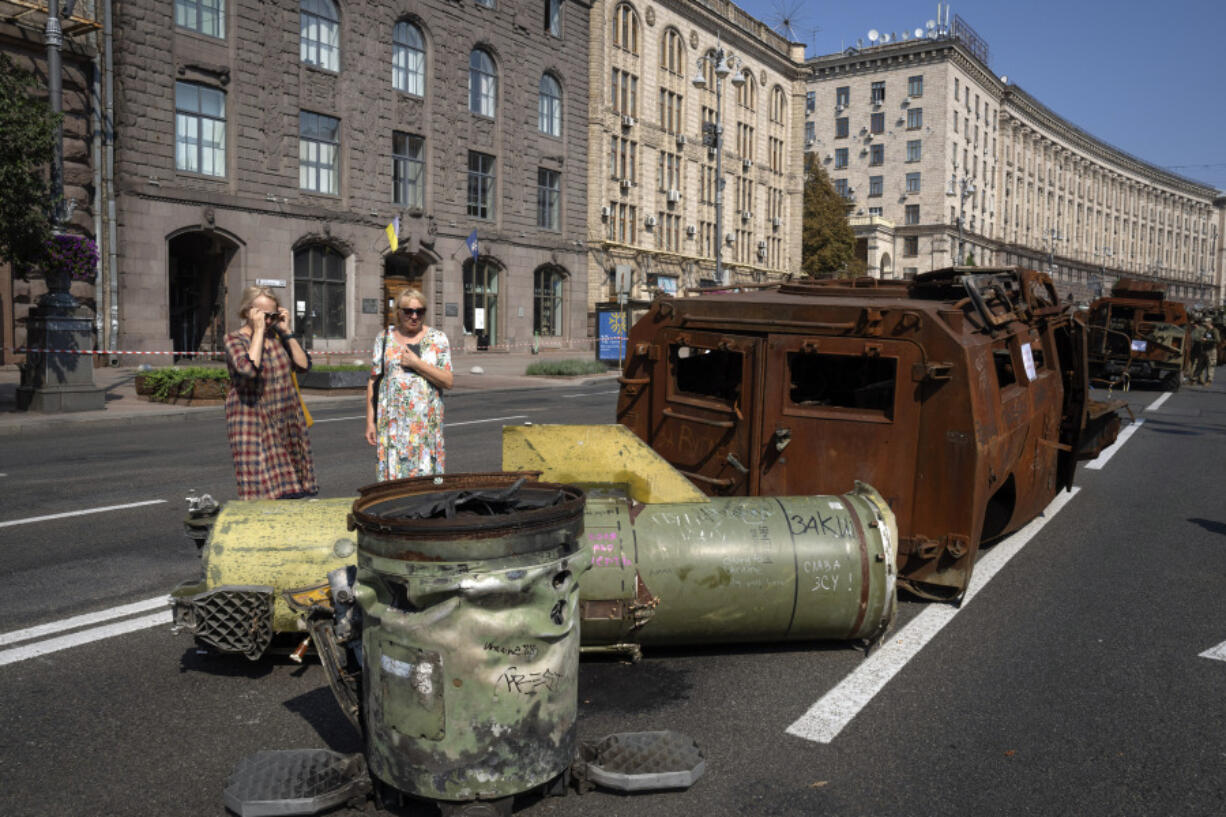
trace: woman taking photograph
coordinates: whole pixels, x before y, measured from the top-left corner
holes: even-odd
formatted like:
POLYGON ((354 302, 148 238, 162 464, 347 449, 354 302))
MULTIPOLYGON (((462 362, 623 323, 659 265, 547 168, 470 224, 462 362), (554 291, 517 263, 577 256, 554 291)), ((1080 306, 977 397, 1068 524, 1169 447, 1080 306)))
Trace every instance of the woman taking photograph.
POLYGON ((403 292, 398 299, 397 324, 389 327, 375 342, 371 375, 367 386, 366 441, 377 448, 377 479, 381 481, 443 473, 445 464, 442 391, 452 387, 453 379, 449 341, 444 333, 425 324, 425 299, 420 291, 412 289, 403 292))
POLYGON ((233 456, 240 499, 282 499, 316 495, 318 488, 300 398, 290 372, 307 372, 311 361, 295 336, 288 331, 289 314, 269 288, 249 285, 243 293, 239 314, 245 325, 224 338, 230 379, 226 405, 228 434, 233 456))

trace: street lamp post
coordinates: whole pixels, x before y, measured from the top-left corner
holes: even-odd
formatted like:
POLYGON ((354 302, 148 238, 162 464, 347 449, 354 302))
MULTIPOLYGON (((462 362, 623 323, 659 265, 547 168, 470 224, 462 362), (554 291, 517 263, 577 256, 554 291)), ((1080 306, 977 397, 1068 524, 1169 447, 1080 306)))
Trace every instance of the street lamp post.
POLYGON ((1113 257, 1114 253, 1113 249, 1108 247, 1095 247, 1095 255, 1101 257, 1100 268, 1100 274, 1098 282, 1097 292, 1095 292, 1095 297, 1101 297, 1102 288, 1106 281, 1106 273, 1105 268, 1106 260, 1113 257))
POLYGON ((716 100, 715 117, 710 138, 704 122, 704 143, 715 150, 716 158, 715 221, 715 277, 718 284, 726 284, 722 260, 724 200, 725 183, 722 172, 723 127, 722 122, 722 87, 724 79, 732 75, 731 83, 739 89, 746 81, 740 70, 742 63, 739 58, 722 47, 717 39, 716 49, 697 59, 698 72, 691 83, 697 88, 705 89, 707 85, 704 67, 710 64, 714 79, 716 100))
POLYGON ((962 266, 965 262, 964 237, 963 233, 965 201, 977 192, 973 179, 964 176, 958 180, 955 166, 955 172, 951 176, 946 195, 959 197, 959 208, 956 220, 958 231, 958 255, 955 261, 955 266, 962 266))
MULTIPOLYGON (((59 116, 62 112, 62 64, 61 55, 63 40, 61 21, 61 5, 59 0, 48 0, 48 16, 44 31, 46 50, 48 90, 48 102, 52 115, 57 117, 53 139, 53 153, 49 176, 51 203, 51 225, 53 233, 58 234, 62 231, 62 225, 71 215, 71 206, 64 202, 63 175, 63 126, 59 116)), ((68 283, 59 275, 47 275, 48 292, 39 300, 41 305, 62 314, 68 314, 79 305, 67 289, 68 283)), ((63 17, 71 17, 76 0, 65 0, 62 10, 63 17)))
POLYGON ((1048 271, 1049 275, 1054 281, 1055 277, 1054 251, 1055 241, 1065 240, 1056 228, 1049 228, 1044 235, 1044 241, 1047 247, 1048 253, 1048 271))

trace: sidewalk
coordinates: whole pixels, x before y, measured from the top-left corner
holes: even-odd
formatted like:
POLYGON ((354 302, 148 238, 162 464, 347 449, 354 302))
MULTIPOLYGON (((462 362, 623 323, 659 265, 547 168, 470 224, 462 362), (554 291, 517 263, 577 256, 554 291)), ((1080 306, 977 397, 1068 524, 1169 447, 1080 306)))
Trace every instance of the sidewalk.
MULTIPOLYGON (((223 405, 183 406, 151 402, 135 394, 134 380, 139 371, 137 367, 99 368, 94 370, 94 384, 105 392, 105 409, 85 412, 50 414, 16 411, 16 391, 20 381, 20 373, 16 365, 0 366, 0 437, 63 427, 101 426, 159 422, 182 422, 198 416, 219 415, 225 413, 223 405)), ((543 351, 535 356, 529 352, 486 352, 458 353, 453 356, 454 387, 449 393, 510 390, 530 388, 555 388, 593 382, 615 388, 617 372, 570 378, 528 376, 523 373, 531 362, 588 358, 591 352, 567 351, 543 351)), ((304 400, 310 409, 341 401, 360 401, 361 392, 350 390, 337 394, 324 390, 304 390, 304 400)))

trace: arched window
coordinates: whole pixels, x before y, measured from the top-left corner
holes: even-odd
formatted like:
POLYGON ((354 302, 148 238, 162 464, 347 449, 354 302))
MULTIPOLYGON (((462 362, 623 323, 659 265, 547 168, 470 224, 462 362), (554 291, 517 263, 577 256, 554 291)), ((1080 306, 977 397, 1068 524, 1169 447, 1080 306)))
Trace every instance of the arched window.
POLYGON ((676 29, 670 28, 664 32, 661 50, 660 67, 666 71, 675 75, 684 76, 685 70, 685 48, 682 36, 676 29))
POLYGON ((786 96, 782 88, 775 86, 772 90, 771 111, 771 121, 778 124, 784 124, 786 121, 786 96))
POLYGON ((620 3, 616 8, 614 13, 613 36, 613 46, 635 55, 640 53, 639 42, 640 26, 638 16, 633 7, 627 3, 620 3))
POLYGON ((300 0, 300 59, 304 63, 335 72, 339 71, 339 15, 336 5, 330 0, 300 0))
POLYGON ((294 252, 294 302, 296 306, 295 326, 306 335, 318 339, 342 339, 346 337, 346 283, 345 260, 342 254, 332 247, 325 244, 314 243, 303 246, 294 252))
POLYGON ((556 337, 563 335, 563 286, 565 278, 563 272, 559 268, 545 266, 534 271, 534 295, 533 328, 534 333, 542 337, 556 337))
POLYGON ((538 121, 539 131, 554 137, 561 137, 562 121, 562 108, 561 87, 556 78, 547 73, 542 75, 539 86, 538 121))
POLYGON ((755 110, 756 106, 756 86, 751 71, 747 69, 743 69, 742 74, 745 81, 737 90, 737 102, 739 106, 751 110, 755 110))
POLYGON ((463 272, 464 302, 463 307, 463 327, 466 334, 472 334, 478 336, 478 349, 482 344, 499 343, 498 322, 499 267, 487 257, 482 256, 475 262, 471 259, 464 261, 463 272))
POLYGON ((497 80, 496 69, 493 60, 487 52, 481 49, 474 49, 470 55, 469 87, 470 111, 493 118, 496 112, 497 80))
POLYGON ((393 37, 393 85, 400 91, 419 96, 424 96, 425 63, 424 39, 421 30, 412 23, 401 21, 394 26, 393 37))

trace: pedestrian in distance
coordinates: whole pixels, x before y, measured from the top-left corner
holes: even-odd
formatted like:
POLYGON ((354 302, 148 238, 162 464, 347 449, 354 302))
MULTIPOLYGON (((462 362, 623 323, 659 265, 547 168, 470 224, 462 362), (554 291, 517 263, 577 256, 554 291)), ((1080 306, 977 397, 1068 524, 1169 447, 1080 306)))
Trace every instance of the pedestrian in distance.
POLYGON ((366 441, 377 449, 377 477, 378 481, 444 473, 445 468, 443 424, 444 410, 443 391, 452 387, 454 381, 449 343, 446 334, 425 324, 426 309, 424 295, 414 288, 400 294, 397 304, 396 324, 388 327, 374 342, 371 373, 367 384, 366 441))
POLYGON ((1192 377, 1194 383, 1201 385, 1209 385, 1213 383, 1217 361, 1218 334, 1210 318, 1204 318, 1194 329, 1192 334, 1194 361, 1192 377))
POLYGON ((311 362, 296 336, 289 331, 290 316, 269 287, 248 286, 243 292, 239 313, 244 325, 225 336, 225 347, 231 384, 226 399, 227 430, 235 467, 240 499, 288 499, 316 495, 318 488, 302 403, 291 372, 308 372, 311 362))

